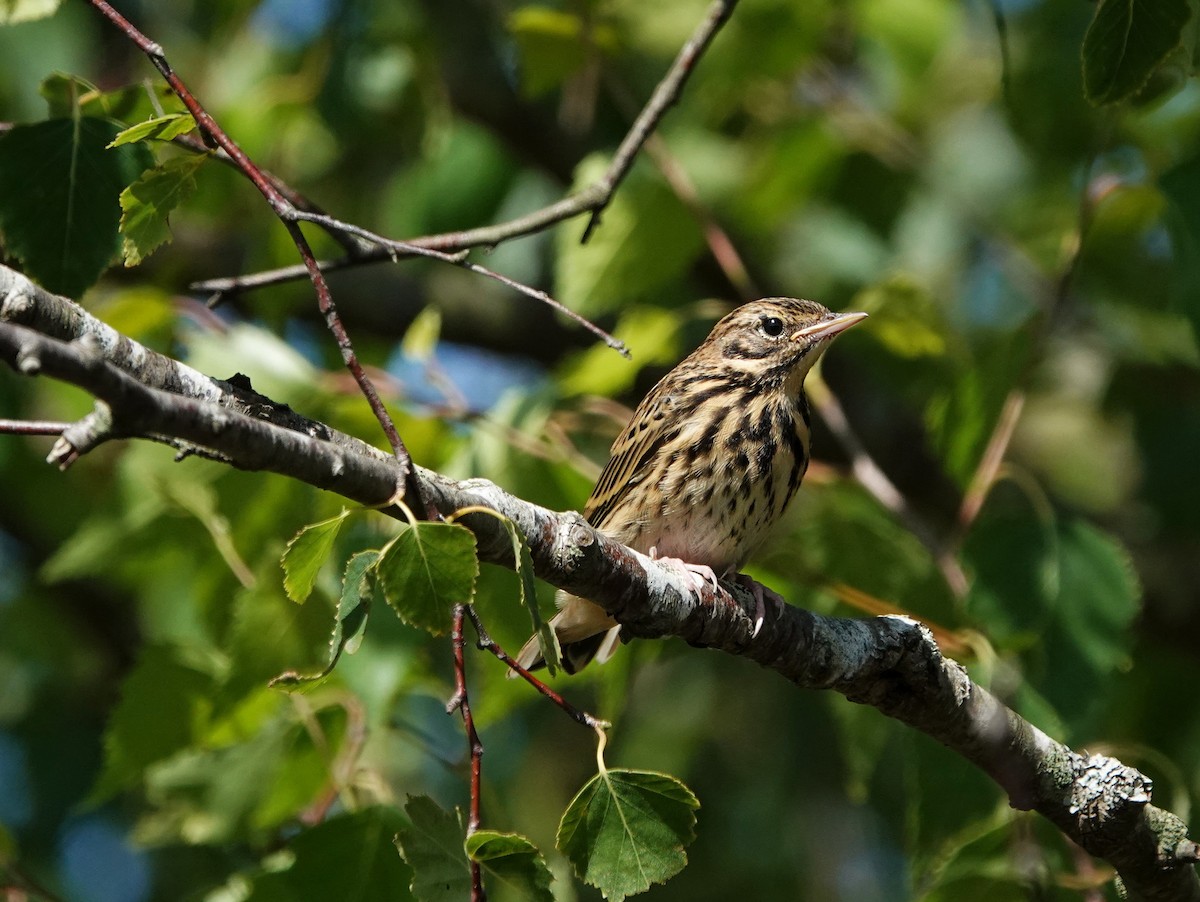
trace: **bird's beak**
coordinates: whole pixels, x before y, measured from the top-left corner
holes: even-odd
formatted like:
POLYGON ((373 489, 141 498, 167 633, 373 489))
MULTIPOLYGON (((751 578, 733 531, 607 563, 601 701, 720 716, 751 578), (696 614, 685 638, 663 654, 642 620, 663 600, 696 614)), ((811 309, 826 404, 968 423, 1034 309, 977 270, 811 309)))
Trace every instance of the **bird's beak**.
POLYGON ((793 341, 806 340, 814 342, 833 338, 838 334, 866 318, 868 314, 864 312, 847 312, 838 315, 833 318, 819 322, 796 331, 789 337, 793 341))

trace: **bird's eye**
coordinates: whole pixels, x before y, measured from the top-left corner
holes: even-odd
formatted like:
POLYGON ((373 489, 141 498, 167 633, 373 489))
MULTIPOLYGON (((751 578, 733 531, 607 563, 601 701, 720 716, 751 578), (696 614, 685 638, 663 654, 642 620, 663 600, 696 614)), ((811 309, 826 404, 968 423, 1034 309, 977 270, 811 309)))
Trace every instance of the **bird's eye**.
POLYGON ((784 327, 783 321, 777 317, 766 316, 762 318, 760 325, 763 331, 769 336, 775 337, 782 334, 784 327))

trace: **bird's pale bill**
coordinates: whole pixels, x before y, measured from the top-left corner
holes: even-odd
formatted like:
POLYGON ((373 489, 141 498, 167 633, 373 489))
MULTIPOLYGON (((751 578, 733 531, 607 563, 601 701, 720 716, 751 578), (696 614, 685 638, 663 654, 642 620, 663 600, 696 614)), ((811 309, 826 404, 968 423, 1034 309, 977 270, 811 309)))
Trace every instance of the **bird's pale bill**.
POLYGON ((839 315, 833 319, 813 324, 798 330, 789 336, 790 340, 797 341, 804 339, 815 341, 831 338, 866 318, 868 314, 864 312, 847 312, 839 315))

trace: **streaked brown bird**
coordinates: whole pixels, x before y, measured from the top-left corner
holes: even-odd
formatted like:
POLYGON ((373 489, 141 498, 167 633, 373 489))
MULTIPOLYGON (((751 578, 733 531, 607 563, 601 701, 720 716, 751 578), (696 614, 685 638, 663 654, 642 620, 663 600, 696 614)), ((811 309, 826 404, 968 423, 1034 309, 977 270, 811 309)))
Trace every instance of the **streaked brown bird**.
MULTIPOLYGON (((611 448, 611 455, 583 512, 588 522, 609 537, 671 565, 687 570, 699 584, 736 573, 783 515, 808 466, 810 445, 810 410, 802 387, 806 376, 833 338, 867 316, 859 312, 835 314, 816 302, 789 298, 768 298, 741 305, 717 323, 705 341, 649 391, 611 448)), ((592 660, 607 661, 618 645, 620 626, 597 603, 560 591, 556 599, 560 610, 551 622, 560 643, 564 668, 572 674, 592 660)), ((522 649, 516 661, 528 670, 544 663, 536 635, 522 649)), ((761 606, 763 587, 751 582, 761 606)))

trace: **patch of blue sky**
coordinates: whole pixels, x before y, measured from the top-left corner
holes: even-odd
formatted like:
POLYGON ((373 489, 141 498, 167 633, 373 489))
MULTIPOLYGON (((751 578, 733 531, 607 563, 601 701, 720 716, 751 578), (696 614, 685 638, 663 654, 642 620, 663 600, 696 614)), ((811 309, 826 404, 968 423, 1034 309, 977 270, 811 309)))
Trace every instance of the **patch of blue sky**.
POLYGON ((59 845, 60 872, 70 890, 70 898, 79 902, 142 902, 149 897, 152 883, 148 857, 130 844, 123 829, 116 823, 100 815, 91 815, 72 821, 64 828, 59 845))
POLYGON ((263 0, 255 11, 252 21, 254 29, 269 43, 285 48, 294 48, 303 46, 317 37, 340 9, 341 0, 263 0))
MULTIPOLYGON (((515 388, 531 389, 543 384, 546 378, 545 370, 537 363, 527 358, 503 354, 473 346, 442 340, 436 345, 433 356, 435 364, 464 398, 471 412, 482 412, 491 408, 506 391, 515 388)), ((429 379, 427 365, 424 361, 406 355, 402 349, 398 348, 387 363, 386 370, 403 383, 408 398, 417 403, 440 404, 449 400, 434 380, 429 379)))

